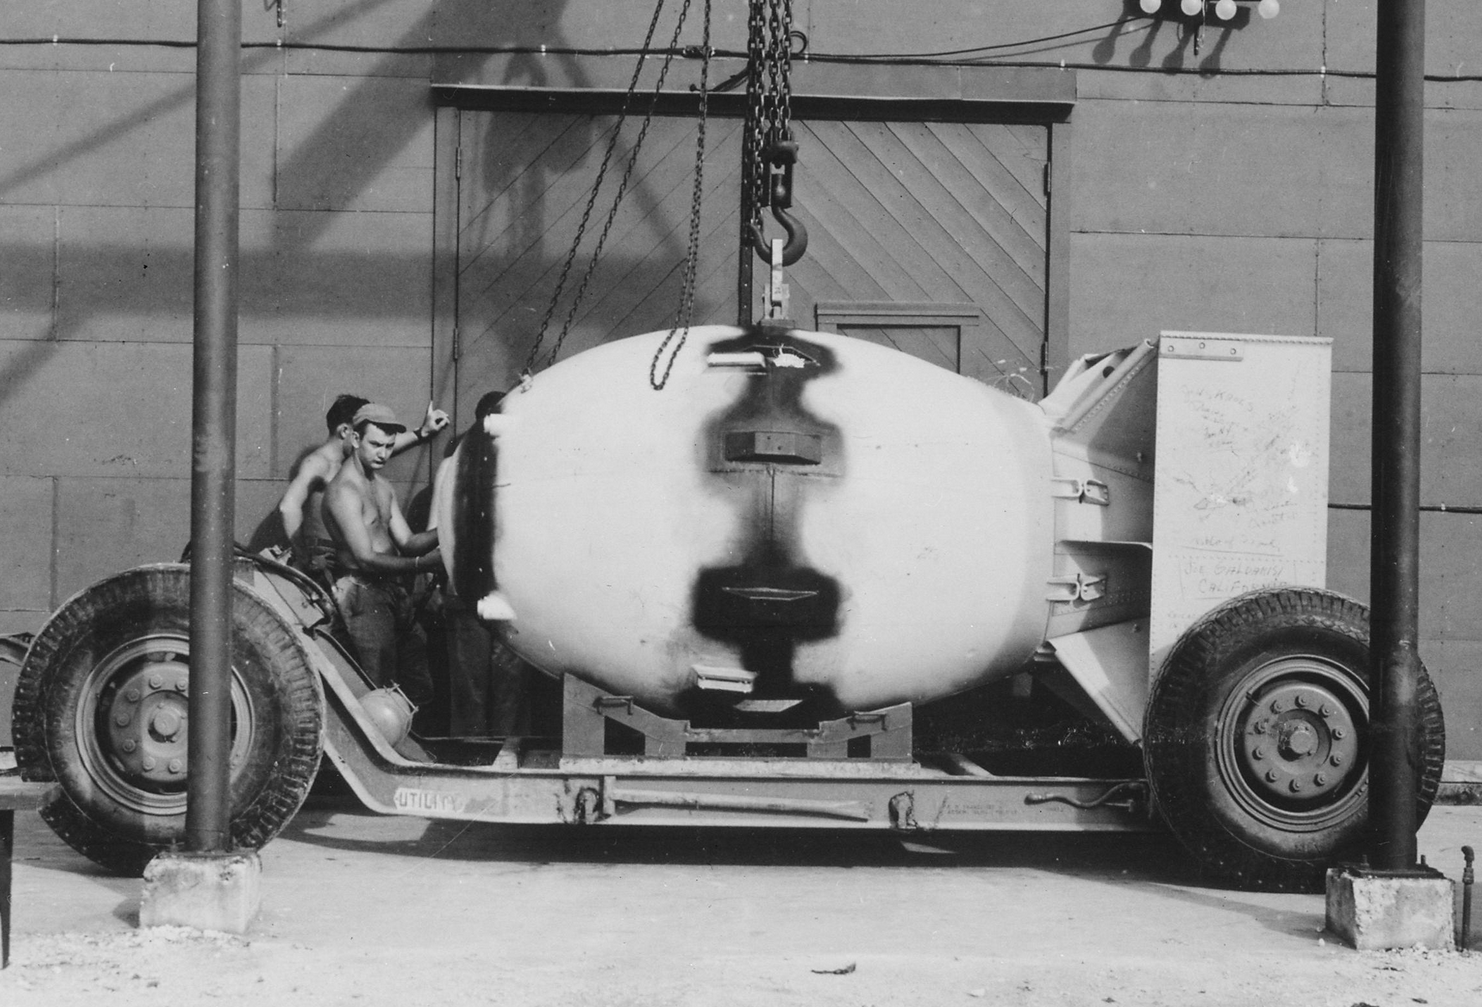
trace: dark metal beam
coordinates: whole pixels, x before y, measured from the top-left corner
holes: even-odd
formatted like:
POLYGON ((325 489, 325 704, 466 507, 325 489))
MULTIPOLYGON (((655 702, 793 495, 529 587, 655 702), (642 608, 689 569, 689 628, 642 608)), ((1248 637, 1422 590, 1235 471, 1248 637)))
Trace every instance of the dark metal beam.
POLYGON ((1371 716, 1370 865, 1379 870, 1405 871, 1416 867, 1416 796, 1420 754, 1418 723, 1419 504, 1421 428, 1421 327, 1424 86, 1424 0, 1378 0, 1376 64, 1372 477, 1373 509, 1371 574, 1373 707, 1371 716))
POLYGON ((186 834, 188 852, 224 853, 229 847, 230 787, 231 586, 233 551, 237 351, 241 0, 198 0, 193 409, 190 636, 191 656, 186 834))

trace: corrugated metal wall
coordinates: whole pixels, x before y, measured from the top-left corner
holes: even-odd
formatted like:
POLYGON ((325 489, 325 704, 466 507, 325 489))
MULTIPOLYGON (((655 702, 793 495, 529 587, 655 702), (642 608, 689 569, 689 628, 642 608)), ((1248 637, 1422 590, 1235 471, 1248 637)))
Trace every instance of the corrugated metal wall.
MULTIPOLYGON (((1363 505, 1368 499, 1369 291, 1372 81, 1344 75, 1372 70, 1373 0, 1290 1, 1271 22, 1249 15, 1199 36, 1176 21, 1118 21, 1139 12, 1132 0, 942 0, 796 0, 796 22, 817 54, 938 52, 1078 32, 1064 39, 988 51, 993 58, 1078 66, 1070 158, 1068 180, 1069 248, 1050 248, 1067 270, 1070 351, 1118 347, 1168 327, 1326 335, 1335 339, 1333 499, 1363 505)), ((33 628, 59 600, 98 577, 139 561, 177 556, 187 526, 193 51, 109 40, 189 41, 195 28, 191 0, 105 0, 87 5, 39 0, 9 9, 0 33, 0 350, 0 504, 4 509, 0 629, 33 628), (23 45, 16 42, 87 37, 104 45, 23 45)), ((450 72, 519 87, 622 86, 632 64, 626 56, 428 54, 422 46, 630 46, 640 41, 652 6, 645 0, 401 0, 284 0, 285 27, 261 4, 245 10, 248 40, 267 46, 245 53, 239 537, 248 538, 269 510, 297 452, 320 436, 322 406, 338 390, 357 390, 418 411, 449 370, 434 201, 441 170, 431 78, 450 72), (345 47, 341 50, 276 48, 277 42, 345 47)), ((1482 30, 1482 4, 1430 5, 1426 310, 1424 504, 1482 505, 1475 402, 1482 400, 1482 350, 1473 334, 1482 236, 1482 83, 1444 80, 1469 71, 1482 30)), ((1448 702, 1454 758, 1481 758, 1482 552, 1474 516, 1431 509, 1424 518, 1423 652, 1448 702)), ((1366 595, 1367 514, 1343 510, 1332 515, 1331 582, 1366 595)), ((745 9, 720 0, 714 44, 741 47, 745 9)), ((907 90, 918 77, 910 67, 873 67, 907 90)), ((719 284, 707 290, 706 310, 729 315, 719 284)), ((425 479, 425 467, 405 460, 398 476, 425 479)))

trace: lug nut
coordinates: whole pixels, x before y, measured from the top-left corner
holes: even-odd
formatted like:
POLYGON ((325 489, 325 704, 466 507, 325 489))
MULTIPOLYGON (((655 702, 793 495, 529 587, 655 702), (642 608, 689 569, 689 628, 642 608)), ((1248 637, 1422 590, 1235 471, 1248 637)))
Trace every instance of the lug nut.
POLYGON ((154 758, 146 756, 142 761, 142 767, 147 771, 151 771, 155 769, 157 764, 154 758))
POLYGON ((176 774, 180 773, 184 767, 180 759, 171 759, 168 764, 168 768, 169 772, 176 774))
POLYGON ((126 699, 130 702, 138 702, 141 697, 140 691, 136 688, 129 688, 126 693, 126 699))
POLYGON ((121 747, 125 753, 131 753, 135 751, 137 747, 137 742, 133 739, 126 739, 122 742, 121 747))
POLYGON ((176 690, 182 693, 186 692, 188 688, 188 679, 185 677, 180 677, 176 682, 175 686, 176 690))
POLYGON ((1322 786, 1326 784, 1327 780, 1326 775, 1320 772, 1314 775, 1314 783, 1318 786, 1322 786))
POLYGON ((1336 727, 1332 729, 1333 738, 1341 740, 1346 736, 1346 731, 1340 727, 1336 727))
POLYGON ((1318 713, 1325 718, 1331 716, 1333 712, 1332 708, 1328 704, 1324 703, 1320 707, 1318 713))
POLYGON ((1265 734, 1267 731, 1267 725, 1264 720, 1256 722, 1253 729, 1256 734, 1265 734))
POLYGON ((1305 696, 1300 694, 1295 697, 1295 703, 1298 708, 1305 708, 1307 705, 1307 701, 1305 696))
POLYGON ((1342 765, 1343 759, 1341 753, 1333 753, 1330 757, 1329 761, 1334 767, 1342 765))
POLYGON ((159 674, 155 673, 150 675, 148 681, 149 687, 153 689, 159 689, 163 683, 163 679, 159 674))
POLYGON ((1302 791, 1302 786, 1300 781, 1293 779, 1289 785, 1290 790, 1295 793, 1302 791))
POLYGON ((1271 711, 1278 713, 1282 711, 1284 707, 1280 699, 1275 699, 1270 705, 1271 711))
POLYGON ((1252 758, 1259 761, 1265 757, 1264 747, 1258 746, 1252 750, 1252 758))
POLYGON ((126 711, 120 711, 115 715, 114 720, 115 724, 120 727, 127 726, 131 720, 131 715, 126 711))
POLYGON ((1266 771, 1265 778, 1268 782, 1275 782, 1279 776, 1274 769, 1266 771))

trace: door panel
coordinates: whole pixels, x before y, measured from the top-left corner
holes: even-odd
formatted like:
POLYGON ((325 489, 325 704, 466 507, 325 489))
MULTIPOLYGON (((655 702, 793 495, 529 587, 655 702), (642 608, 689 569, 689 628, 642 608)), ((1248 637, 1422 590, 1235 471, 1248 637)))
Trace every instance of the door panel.
MULTIPOLYGON (((792 317, 802 326, 828 328, 889 345, 980 379, 1023 389, 1036 387, 1044 339, 1047 206, 1043 183, 1048 148, 1046 127, 958 123, 823 121, 794 123, 801 150, 796 172, 794 213, 809 227, 809 251, 788 273, 792 317)), ((603 254, 583 281, 640 125, 636 116, 626 123, 553 312, 550 305, 601 165, 613 117, 550 113, 465 111, 459 114, 462 169, 458 187, 458 380, 460 411, 489 389, 508 387, 517 379, 548 315, 538 366, 560 338, 574 297, 585 281, 584 297, 561 347, 562 358, 604 341, 671 326, 676 320, 689 224, 695 153, 695 122, 689 118, 655 117, 628 180, 626 198, 611 222, 603 254)), ((703 210, 693 324, 734 321, 737 256, 740 122, 713 118, 707 125, 703 210)), ((754 308, 759 310, 767 269, 756 259, 754 308)), ((767 217, 768 236, 781 230, 767 217)))

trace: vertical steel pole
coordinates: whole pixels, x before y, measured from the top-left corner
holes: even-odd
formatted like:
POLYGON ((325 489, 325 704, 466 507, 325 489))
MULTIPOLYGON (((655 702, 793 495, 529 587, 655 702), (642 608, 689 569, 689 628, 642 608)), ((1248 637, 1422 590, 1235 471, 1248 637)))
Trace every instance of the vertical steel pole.
POLYGON ((229 838, 231 585, 233 546, 237 351, 241 0, 198 0, 193 409, 190 635, 191 658, 186 833, 187 851, 199 853, 226 852, 229 838))
POLYGON ((1418 681, 1419 505, 1421 426, 1421 327, 1424 86, 1424 0, 1379 0, 1377 24, 1375 160, 1372 479, 1373 515, 1371 566, 1373 710, 1371 716, 1370 866, 1384 870, 1406 871, 1416 866, 1416 784, 1420 758, 1416 694, 1418 681))

